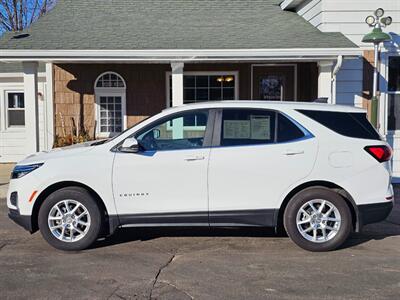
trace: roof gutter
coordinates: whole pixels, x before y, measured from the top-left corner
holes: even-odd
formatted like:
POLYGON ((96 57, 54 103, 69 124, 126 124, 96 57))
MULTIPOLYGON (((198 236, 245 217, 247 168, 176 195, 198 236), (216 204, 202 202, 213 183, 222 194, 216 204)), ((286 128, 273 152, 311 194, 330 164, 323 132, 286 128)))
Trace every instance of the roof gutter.
POLYGON ((0 56, 0 61, 7 62, 35 61, 52 62, 64 62, 73 61, 77 62, 108 61, 119 61, 164 62, 178 61, 182 62, 221 61, 239 61, 278 60, 307 60, 330 59, 336 59, 339 54, 348 57, 358 57, 363 54, 360 48, 354 48, 310 48, 288 49, 211 49, 199 50, 189 49, 167 50, 2 50, 0 56))
POLYGON ((306 1, 304 0, 284 0, 280 5, 280 6, 282 9, 283 10, 292 10, 299 6, 300 5, 304 2, 306 1))

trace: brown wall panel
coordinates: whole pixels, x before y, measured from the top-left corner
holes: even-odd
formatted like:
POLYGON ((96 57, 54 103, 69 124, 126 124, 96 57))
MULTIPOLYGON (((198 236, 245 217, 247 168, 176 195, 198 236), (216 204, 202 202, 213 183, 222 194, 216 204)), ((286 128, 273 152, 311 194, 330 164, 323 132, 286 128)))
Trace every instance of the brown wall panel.
POLYGON ((298 90, 297 97, 297 101, 312 101, 318 97, 318 68, 317 63, 299 63, 297 66, 297 71, 298 75, 297 84, 298 85, 297 92, 298 90))
POLYGON ((95 119, 95 108, 94 85, 95 81, 99 75, 107 71, 112 71, 121 75, 126 82, 127 86, 126 95, 128 122, 129 127, 147 116, 156 114, 165 108, 166 99, 165 90, 165 72, 170 70, 170 65, 149 64, 59 64, 54 66, 55 93, 54 98, 56 115, 55 118, 56 130, 56 134, 63 135, 61 116, 64 118, 65 130, 67 134, 72 132, 72 117, 77 124, 83 122, 85 129, 92 134, 94 133, 95 119))
MULTIPOLYGON (((72 117, 76 125, 83 124, 85 129, 93 136, 95 129, 95 107, 94 84, 98 76, 107 71, 112 71, 121 75, 126 82, 127 86, 126 94, 128 126, 132 126, 148 116, 156 114, 166 107, 166 75, 171 69, 169 64, 56 64, 54 68, 54 87, 55 121, 56 134, 61 135, 72 133, 73 124, 72 117)), ((184 71, 239 71, 239 100, 251 99, 251 63, 224 63, 202 64, 185 64, 184 71)), ((317 97, 317 67, 315 63, 298 63, 298 100, 308 101, 317 97)))

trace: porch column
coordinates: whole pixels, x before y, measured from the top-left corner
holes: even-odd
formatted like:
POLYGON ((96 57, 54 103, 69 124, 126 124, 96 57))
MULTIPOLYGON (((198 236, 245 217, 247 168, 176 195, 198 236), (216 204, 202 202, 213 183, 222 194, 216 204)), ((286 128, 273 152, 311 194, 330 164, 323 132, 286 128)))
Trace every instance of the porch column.
POLYGON ((44 131, 45 141, 46 145, 45 146, 46 150, 50 150, 53 148, 54 138, 54 121, 53 102, 54 104, 53 97, 53 89, 54 91, 53 82, 53 63, 46 63, 46 87, 45 108, 45 112, 44 114, 45 118, 44 123, 45 133, 44 131))
POLYGON ((319 61, 318 64, 318 98, 326 98, 328 99, 328 103, 332 103, 332 79, 333 61, 319 61))
POLYGON ((184 63, 182 62, 173 62, 172 64, 171 62, 172 74, 172 106, 178 106, 183 105, 183 77, 184 63))
POLYGON ((39 133, 38 110, 38 62, 23 62, 24 82, 24 91, 25 113, 25 119, 26 141, 25 147, 27 154, 31 154, 39 151, 39 133))

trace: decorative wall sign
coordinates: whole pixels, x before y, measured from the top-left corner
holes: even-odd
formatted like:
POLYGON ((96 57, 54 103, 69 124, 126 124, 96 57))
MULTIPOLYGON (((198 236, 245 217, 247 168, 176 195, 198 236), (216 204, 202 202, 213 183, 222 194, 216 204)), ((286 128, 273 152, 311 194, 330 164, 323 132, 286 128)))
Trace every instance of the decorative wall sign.
POLYGON ((284 89, 284 77, 282 76, 268 75, 269 76, 262 77, 260 83, 260 99, 264 100, 275 101, 282 101, 284 97, 283 93, 284 89))

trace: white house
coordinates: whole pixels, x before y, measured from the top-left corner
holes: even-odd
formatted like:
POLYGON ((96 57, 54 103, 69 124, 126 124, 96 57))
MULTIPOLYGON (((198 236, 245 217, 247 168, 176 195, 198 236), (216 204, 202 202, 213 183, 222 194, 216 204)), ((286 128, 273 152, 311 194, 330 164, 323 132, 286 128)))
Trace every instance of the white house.
POLYGON ((368 107, 371 87, 370 77, 371 72, 372 47, 361 42, 362 37, 371 30, 364 20, 380 5, 395 22, 387 29, 394 41, 383 46, 382 50, 380 88, 380 130, 395 148, 394 173, 400 177, 400 134, 396 130, 400 128, 400 79, 399 38, 396 33, 400 33, 400 0, 248 0, 242 1, 222 0, 188 1, 170 0, 149 1, 141 0, 99 1, 93 0, 81 1, 59 0, 55 8, 23 33, 7 33, 0 40, 0 144, 0 162, 16 161, 31 152, 52 147, 54 138, 82 131, 93 137, 110 136, 171 105, 201 101, 249 99, 311 101, 316 98, 327 98, 328 102, 368 107), (25 122, 21 121, 19 109, 24 111, 25 122), (23 96, 25 100, 22 108, 18 98, 23 96))

